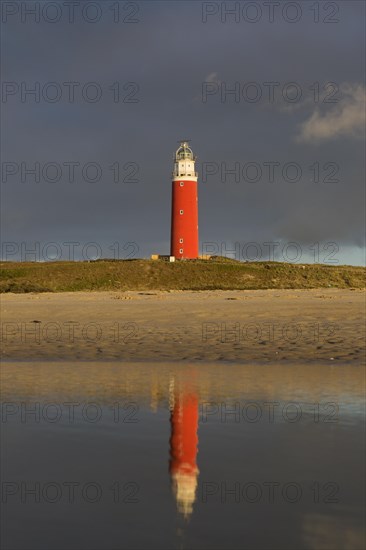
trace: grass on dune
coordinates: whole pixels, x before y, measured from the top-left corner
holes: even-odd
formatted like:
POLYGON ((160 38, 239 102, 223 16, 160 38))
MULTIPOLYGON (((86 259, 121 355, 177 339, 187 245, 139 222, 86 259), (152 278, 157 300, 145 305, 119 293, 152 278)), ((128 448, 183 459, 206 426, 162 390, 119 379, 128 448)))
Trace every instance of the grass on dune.
POLYGON ((140 259, 132 260, 101 260, 86 262, 50 262, 46 263, 28 262, 1 262, 0 279, 0 292, 49 292, 115 290, 204 290, 281 289, 342 288, 365 288, 365 268, 361 267, 314 264, 294 264, 274 262, 242 262, 213 256, 210 260, 194 260, 171 263, 161 260, 156 261, 140 259))

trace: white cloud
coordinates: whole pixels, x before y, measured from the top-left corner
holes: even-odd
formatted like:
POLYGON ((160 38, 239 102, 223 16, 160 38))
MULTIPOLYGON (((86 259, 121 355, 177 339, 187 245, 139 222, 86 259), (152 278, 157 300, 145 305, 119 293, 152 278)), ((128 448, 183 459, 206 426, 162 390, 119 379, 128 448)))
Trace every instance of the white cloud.
POLYGON ((327 140, 334 139, 340 137, 351 137, 362 138, 365 127, 365 102, 366 96, 365 89, 362 85, 350 84, 344 84, 340 87, 342 94, 340 100, 323 115, 319 107, 311 116, 311 117, 300 125, 300 134, 296 137, 297 141, 304 142, 327 140))
POLYGON ((206 76, 205 81, 206 82, 211 82, 219 83, 221 82, 218 78, 218 74, 217 72, 213 72, 206 76))
MULTIPOLYGON (((216 72, 210 72, 204 79, 202 83, 202 87, 204 83, 207 83, 220 85, 221 81, 218 77, 218 73, 216 72)), ((193 102, 202 102, 202 92, 201 90, 201 94, 194 97, 193 98, 193 102)))

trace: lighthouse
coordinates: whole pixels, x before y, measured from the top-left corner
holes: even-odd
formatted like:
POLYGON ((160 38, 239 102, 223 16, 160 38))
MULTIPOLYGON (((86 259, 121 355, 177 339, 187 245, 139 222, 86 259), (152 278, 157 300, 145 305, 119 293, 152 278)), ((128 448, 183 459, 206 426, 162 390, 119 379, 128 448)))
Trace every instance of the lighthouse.
POLYGON ((175 154, 172 178, 172 206, 171 229, 171 255, 178 259, 194 259, 198 258, 199 247, 198 234, 198 205, 197 182, 197 174, 195 171, 195 163, 196 159, 189 145, 188 141, 182 141, 175 154))

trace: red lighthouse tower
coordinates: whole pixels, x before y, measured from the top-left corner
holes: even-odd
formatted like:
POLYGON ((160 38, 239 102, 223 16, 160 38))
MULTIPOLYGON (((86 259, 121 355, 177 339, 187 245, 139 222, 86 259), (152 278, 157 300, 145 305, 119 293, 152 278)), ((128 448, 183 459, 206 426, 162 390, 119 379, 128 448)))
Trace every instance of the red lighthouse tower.
POLYGON ((182 141, 178 149, 175 154, 172 186, 172 208, 171 231, 171 256, 175 256, 178 259, 197 259, 199 248, 198 235, 198 206, 197 183, 197 174, 195 171, 195 163, 196 159, 187 141, 182 141))

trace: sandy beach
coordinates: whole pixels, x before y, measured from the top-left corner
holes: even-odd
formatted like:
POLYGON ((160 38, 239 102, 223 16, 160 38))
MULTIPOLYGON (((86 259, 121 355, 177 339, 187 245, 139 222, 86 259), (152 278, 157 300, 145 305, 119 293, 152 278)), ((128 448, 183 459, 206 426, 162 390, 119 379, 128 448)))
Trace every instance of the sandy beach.
POLYGON ((99 361, 206 361, 210 362, 227 361, 246 363, 261 362, 325 362, 363 364, 365 353, 364 322, 365 306, 365 291, 356 290, 312 290, 203 291, 99 292, 20 294, 2 294, 2 358, 6 361, 68 361, 72 360, 99 361))
POLYGON ((89 292, 2 295, 2 459, 3 479, 8 483, 2 536, 3 548, 41 550, 68 548, 71 539, 75 549, 152 548, 240 549, 245 544, 252 549, 295 548, 311 550, 334 548, 354 550, 364 547, 364 387, 364 323, 365 293, 359 290, 324 290, 89 292), (83 494, 90 485, 98 489, 100 500, 91 504, 83 494), (287 489, 296 489, 296 501, 287 499, 287 489), (126 499, 132 486, 136 498, 130 505, 126 499), (72 501, 66 489, 71 484, 76 488, 72 501), (47 500, 57 488, 59 500, 47 500), (249 487, 259 490, 255 503, 249 487), (34 503, 34 486, 39 493, 39 502, 34 503), (276 489, 269 499, 268 483, 276 489))

